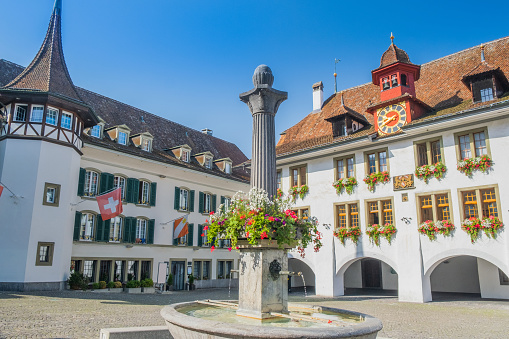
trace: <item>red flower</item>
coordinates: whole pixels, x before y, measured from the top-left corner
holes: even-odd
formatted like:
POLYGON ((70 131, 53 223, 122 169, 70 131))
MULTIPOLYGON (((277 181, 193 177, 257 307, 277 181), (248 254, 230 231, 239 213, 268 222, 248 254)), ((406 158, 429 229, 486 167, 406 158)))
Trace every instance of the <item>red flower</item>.
POLYGON ((249 232, 248 233, 247 231, 246 236, 249 237, 249 232))
POLYGON ((209 226, 203 226, 205 227, 202 229, 207 230, 209 229, 209 226))
POLYGON ((214 215, 214 211, 211 211, 209 215, 214 215))
POLYGON ((215 249, 215 246, 213 246, 215 245, 211 246, 211 251, 212 253, 215 249))
POLYGON ((243 219, 246 217, 243 215, 242 215, 238 218, 243 219))
POLYGON ((274 219, 271 215, 268 219, 270 221, 274 221, 274 219))
POLYGON ((268 238, 268 236, 265 230, 261 235, 261 239, 268 238))
POLYGON ((228 249, 230 253, 232 251, 232 247, 230 247, 228 249))
POLYGON ((203 233, 200 235, 203 237, 206 235, 203 233))

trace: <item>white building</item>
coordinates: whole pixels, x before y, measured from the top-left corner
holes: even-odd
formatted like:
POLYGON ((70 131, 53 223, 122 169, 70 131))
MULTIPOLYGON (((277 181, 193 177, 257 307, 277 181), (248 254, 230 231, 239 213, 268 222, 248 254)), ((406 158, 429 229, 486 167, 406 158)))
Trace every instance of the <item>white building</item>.
POLYGON ((0 182, 13 193, 5 190, 0 198, 0 290, 37 290, 62 288, 72 269, 83 272, 92 282, 151 278, 155 281, 167 278, 167 269, 173 271, 175 289, 183 289, 187 274, 193 271, 197 287, 227 286, 230 269, 237 267, 238 254, 234 251, 229 252, 227 243, 213 252, 203 242, 203 226, 209 213, 227 202, 236 191, 249 189, 249 174, 239 165, 248 159, 234 144, 212 136, 211 130, 198 131, 73 85, 65 64, 61 39, 61 1, 56 0, 46 37, 37 55, 27 68, 0 59, 0 102, 2 106, 0 133, 0 182), (122 187, 123 213, 114 219, 102 221, 95 196, 115 187, 122 187), (189 213, 189 235, 173 240, 173 220, 189 213))
POLYGON ((372 71, 373 82, 335 93, 324 102, 320 102, 322 86, 313 85, 313 112, 282 134, 277 147, 277 165, 282 191, 286 193, 293 186, 309 185, 309 193, 302 199, 296 198, 299 211, 318 217, 324 233, 324 247, 317 253, 308 250, 303 260, 296 254, 290 261, 293 270, 305 272, 307 285, 315 285, 317 295, 334 296, 343 295, 346 288, 371 288, 396 290, 401 301, 424 302, 432 300, 432 292, 478 293, 484 298, 509 298, 509 235, 501 229, 494 240, 482 233, 474 243, 461 227, 463 221, 470 217, 498 217, 503 222, 509 222, 509 181, 507 177, 509 137, 509 85, 509 38, 503 38, 420 65, 412 64, 407 54, 392 43, 381 59, 380 67, 372 71), (418 232, 419 225, 428 220, 435 221, 448 220, 456 226, 451 236, 437 235, 434 241, 418 232), (398 230, 390 243, 382 238, 379 246, 372 244, 365 232, 370 224, 393 224, 398 230), (486 154, 494 163, 487 171, 475 170, 468 176, 456 168, 465 158, 473 160, 486 154), (434 165, 438 161, 448 168, 442 178, 419 179, 415 174, 417 167, 434 165), (357 244, 347 238, 344 246, 332 233, 342 227, 345 232, 358 225, 363 232, 357 244), (390 182, 376 184, 373 193, 363 180, 368 174, 388 171, 390 182), (355 178, 358 183, 350 195, 343 189, 338 195, 332 184, 339 178, 355 178))

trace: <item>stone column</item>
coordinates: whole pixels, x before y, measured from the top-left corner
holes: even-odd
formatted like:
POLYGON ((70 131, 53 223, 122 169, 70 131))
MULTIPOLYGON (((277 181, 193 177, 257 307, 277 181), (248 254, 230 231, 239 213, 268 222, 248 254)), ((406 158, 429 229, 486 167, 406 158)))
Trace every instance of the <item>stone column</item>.
POLYGON ((274 119, 280 104, 289 97, 287 92, 279 91, 272 88, 274 79, 271 69, 265 65, 261 65, 256 68, 253 77, 253 83, 255 88, 247 92, 240 94, 240 100, 247 104, 252 114, 253 118, 252 152, 251 169, 251 187, 264 189, 271 198, 276 195, 276 165, 275 142, 275 126, 274 119))

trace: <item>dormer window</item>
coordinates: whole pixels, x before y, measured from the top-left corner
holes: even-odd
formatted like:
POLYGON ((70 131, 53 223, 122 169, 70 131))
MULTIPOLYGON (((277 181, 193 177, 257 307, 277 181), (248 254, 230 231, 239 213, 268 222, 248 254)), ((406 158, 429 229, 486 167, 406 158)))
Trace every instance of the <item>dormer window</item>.
POLYGON ((213 159, 214 155, 211 152, 207 151, 205 152, 204 152, 193 155, 198 163, 202 166, 209 169, 212 169, 213 159))
POLYGON ((127 143, 127 133, 119 131, 118 134, 118 143, 124 145, 128 144, 127 143))
POLYGON ((183 149, 181 152, 182 152, 181 156, 181 160, 187 163, 189 163, 190 159, 190 151, 188 150, 183 149))
POLYGON ((150 139, 146 138, 143 138, 142 144, 141 146, 142 150, 150 152, 151 150, 151 144, 152 144, 150 139))
POLYGON ((214 162, 219 169, 224 172, 228 174, 231 174, 232 170, 232 162, 230 158, 222 158, 224 159, 219 159, 214 161, 214 162))
POLYGON ((131 136, 131 141, 133 145, 145 151, 150 152, 152 151, 153 139, 153 135, 148 132, 145 132, 131 136))
POLYGON ((490 101, 494 99, 493 94, 493 89, 491 88, 480 89, 481 102, 483 102, 490 101))
POLYGON ((96 138, 101 138, 102 136, 102 126, 100 125, 94 125, 91 130, 90 135, 96 138))
POLYGON ((231 163, 227 162, 225 164, 225 173, 230 174, 231 174, 232 170, 232 166, 231 163))
POLYGON ((213 168, 212 167, 212 158, 210 157, 205 157, 205 159, 204 166, 209 169, 213 168))

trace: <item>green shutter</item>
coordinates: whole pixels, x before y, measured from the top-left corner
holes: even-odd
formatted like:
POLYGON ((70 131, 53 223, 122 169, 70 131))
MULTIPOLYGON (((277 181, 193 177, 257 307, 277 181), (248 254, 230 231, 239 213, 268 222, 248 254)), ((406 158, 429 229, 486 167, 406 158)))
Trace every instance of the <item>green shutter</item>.
POLYGON ((203 225, 199 224, 198 225, 198 247, 201 247, 203 244, 202 239, 203 229, 203 225))
POLYGON ((204 213, 204 194, 203 192, 199 192, 199 213, 204 213))
MULTIPOLYGON (((174 232, 173 232, 172 233, 174 238, 173 241, 173 245, 177 246, 178 238, 175 237, 174 232)), ((174 228, 174 223, 176 222, 173 222, 173 226, 174 228)), ((172 230, 173 231, 173 228, 172 230)))
POLYGON ((179 187, 175 187, 174 202, 174 208, 175 210, 179 210, 180 204, 180 189, 179 187))
POLYGON ((187 237, 188 242, 187 246, 193 246, 194 227, 194 224, 188 224, 188 239, 187 237))
POLYGON ((190 192, 189 204, 188 209, 190 212, 194 212, 194 204, 195 196, 195 192, 196 191, 192 190, 190 192))
POLYGON ((127 181, 127 199, 126 199, 128 203, 138 203, 139 189, 139 180, 134 178, 128 178, 127 181))
POLYGON ((224 196, 221 196, 220 199, 221 202, 220 203, 221 206, 222 204, 223 208, 220 212, 224 212, 226 209, 224 205, 226 200, 224 196))
POLYGON ((96 218, 96 225, 95 240, 101 242, 105 240, 103 240, 104 226, 104 222, 101 215, 99 213, 96 218))
POLYGON ((224 240, 220 239, 218 241, 218 248, 222 248, 223 246, 223 241, 224 240))
POLYGON ((135 242, 136 222, 136 218, 132 217, 126 217, 125 219, 125 223, 123 237, 123 241, 126 243, 133 243, 135 242))
POLYGON ((155 223, 155 219, 150 219, 148 222, 148 229, 147 240, 147 244, 153 244, 154 242, 154 233, 155 223))
POLYGON ((103 172, 100 176, 100 188, 99 193, 101 194, 112 189, 114 185, 114 178, 113 174, 103 172))
POLYGON ((151 183, 150 194, 150 206, 155 206, 156 202, 157 182, 153 182, 151 183))
POLYGON ((105 220, 103 226, 103 240, 104 242, 108 242, 109 241, 110 231, 110 225, 111 219, 107 219, 109 220, 105 220))
POLYGON ((211 211, 216 212, 217 196, 215 195, 211 195, 211 211))
POLYGON ((78 187, 77 194, 79 196, 83 196, 84 192, 85 179, 86 175, 86 171, 84 168, 80 168, 79 175, 78 187))
POLYGON ((74 228, 73 239, 75 241, 79 241, 80 235, 81 221, 82 213, 78 211, 76 211, 75 218, 74 228))

